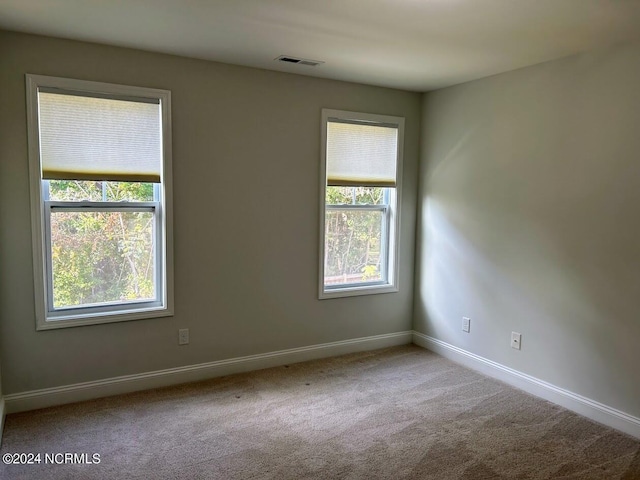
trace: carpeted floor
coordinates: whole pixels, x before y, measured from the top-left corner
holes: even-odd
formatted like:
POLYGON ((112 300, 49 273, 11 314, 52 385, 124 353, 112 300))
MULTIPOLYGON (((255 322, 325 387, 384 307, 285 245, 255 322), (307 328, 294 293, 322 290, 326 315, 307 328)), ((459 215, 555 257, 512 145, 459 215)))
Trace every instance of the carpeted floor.
POLYGON ((41 453, 41 464, 0 466, 0 477, 34 479, 111 479, 404 479, 640 479, 640 441, 592 422, 555 405, 536 398, 460 366, 416 346, 403 346, 268 369, 191 384, 7 416, 1 453, 41 453), (46 464, 44 454, 65 453, 99 453, 101 463, 76 465, 46 464))

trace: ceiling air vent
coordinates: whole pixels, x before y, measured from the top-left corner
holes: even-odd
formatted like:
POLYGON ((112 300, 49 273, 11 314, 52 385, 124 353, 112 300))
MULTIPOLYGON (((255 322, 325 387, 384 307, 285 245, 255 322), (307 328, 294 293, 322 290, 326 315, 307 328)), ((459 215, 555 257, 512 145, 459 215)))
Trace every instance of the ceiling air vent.
POLYGON ((275 59, 276 61, 295 64, 310 66, 314 67, 325 62, 307 59, 303 59, 285 55, 281 55, 275 59))

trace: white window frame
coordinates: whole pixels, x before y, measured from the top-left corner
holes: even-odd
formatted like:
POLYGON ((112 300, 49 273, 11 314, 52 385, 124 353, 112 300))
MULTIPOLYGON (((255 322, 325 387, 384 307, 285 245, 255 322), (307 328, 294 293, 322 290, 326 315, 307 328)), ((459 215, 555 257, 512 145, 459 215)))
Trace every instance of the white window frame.
POLYGON ((328 109, 322 109, 321 120, 320 200, 319 257, 319 299, 325 299, 397 292, 399 288, 399 271, 398 266, 400 226, 400 207, 402 196, 402 173, 404 134, 404 118, 402 117, 328 109), (355 205, 333 206, 327 208, 326 203, 327 173, 327 124, 330 120, 347 121, 377 125, 392 126, 397 128, 398 140, 396 175, 396 188, 388 188, 389 196, 387 205, 355 205), (387 227, 382 229, 381 247, 383 247, 385 260, 381 270, 386 273, 384 281, 372 282, 362 282, 349 285, 342 285, 326 287, 324 283, 325 249, 325 219, 327 210, 337 210, 346 209, 354 210, 361 209, 373 211, 378 210, 386 211, 387 227))
POLYGON ((171 92, 165 90, 47 76, 26 74, 26 92, 31 208, 36 330, 43 330, 153 318, 173 315, 173 243, 171 133, 171 92), (78 93, 86 92, 88 96, 99 94, 116 99, 139 98, 153 99, 160 102, 162 127, 162 155, 161 186, 156 185, 154 189, 154 200, 150 202, 66 202, 50 201, 48 197, 48 181, 42 179, 40 147, 38 92, 40 88, 51 88, 78 93), (150 301, 101 303, 95 306, 85 306, 57 309, 53 308, 51 251, 50 222, 51 211, 57 209, 68 211, 148 211, 154 214, 154 237, 156 261, 156 298, 150 301))

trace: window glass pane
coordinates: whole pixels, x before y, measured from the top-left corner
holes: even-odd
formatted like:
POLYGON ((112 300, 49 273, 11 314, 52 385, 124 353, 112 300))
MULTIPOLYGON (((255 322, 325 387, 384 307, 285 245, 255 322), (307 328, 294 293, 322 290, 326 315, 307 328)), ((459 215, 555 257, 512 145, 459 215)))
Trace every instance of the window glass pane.
POLYGON ((384 204, 384 194, 387 188, 381 187, 366 187, 362 186, 358 187, 327 186, 326 191, 326 205, 354 204, 367 204, 380 205, 384 204))
POLYGON ((142 202, 153 201, 153 183, 143 182, 84 181, 80 180, 49 180, 49 186, 50 200, 55 201, 93 201, 97 202, 104 201, 140 201, 142 202))
POLYGON ((74 212, 55 210, 51 212, 51 258, 53 274, 53 298, 54 308, 85 306, 114 302, 155 300, 155 267, 153 248, 154 214, 150 212, 74 212))
POLYGON ((49 190, 50 200, 57 201, 102 201, 102 182, 96 181, 57 180, 53 180, 49 182, 49 190))
POLYGON ((106 193, 105 201, 137 201, 144 202, 153 201, 154 198, 153 191, 154 184, 147 182, 104 182, 106 193))
POLYGON ((324 285, 355 284, 365 282, 383 281, 381 266, 383 253, 381 247, 382 228, 384 215, 384 211, 350 210, 342 209, 338 210, 327 210, 325 216, 325 256, 324 285))

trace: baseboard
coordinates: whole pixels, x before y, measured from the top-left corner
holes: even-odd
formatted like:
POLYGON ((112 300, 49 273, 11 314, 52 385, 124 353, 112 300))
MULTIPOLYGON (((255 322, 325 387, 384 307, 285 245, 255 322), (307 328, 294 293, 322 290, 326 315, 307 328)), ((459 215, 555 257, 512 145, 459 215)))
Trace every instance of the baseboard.
POLYGON ((412 331, 400 332, 359 338, 284 350, 156 371, 139 374, 123 376, 57 387, 5 395, 4 399, 7 414, 132 392, 208 379, 231 374, 267 368, 321 358, 412 343, 412 331))
POLYGON ((640 439, 640 419, 621 411, 518 371, 427 335, 413 331, 413 343, 443 356, 449 359, 523 390, 529 393, 564 407, 597 422, 629 434, 640 439))
POLYGON ((0 448, 2 444, 2 438, 4 425, 5 417, 5 402, 4 398, 0 395, 0 448))

